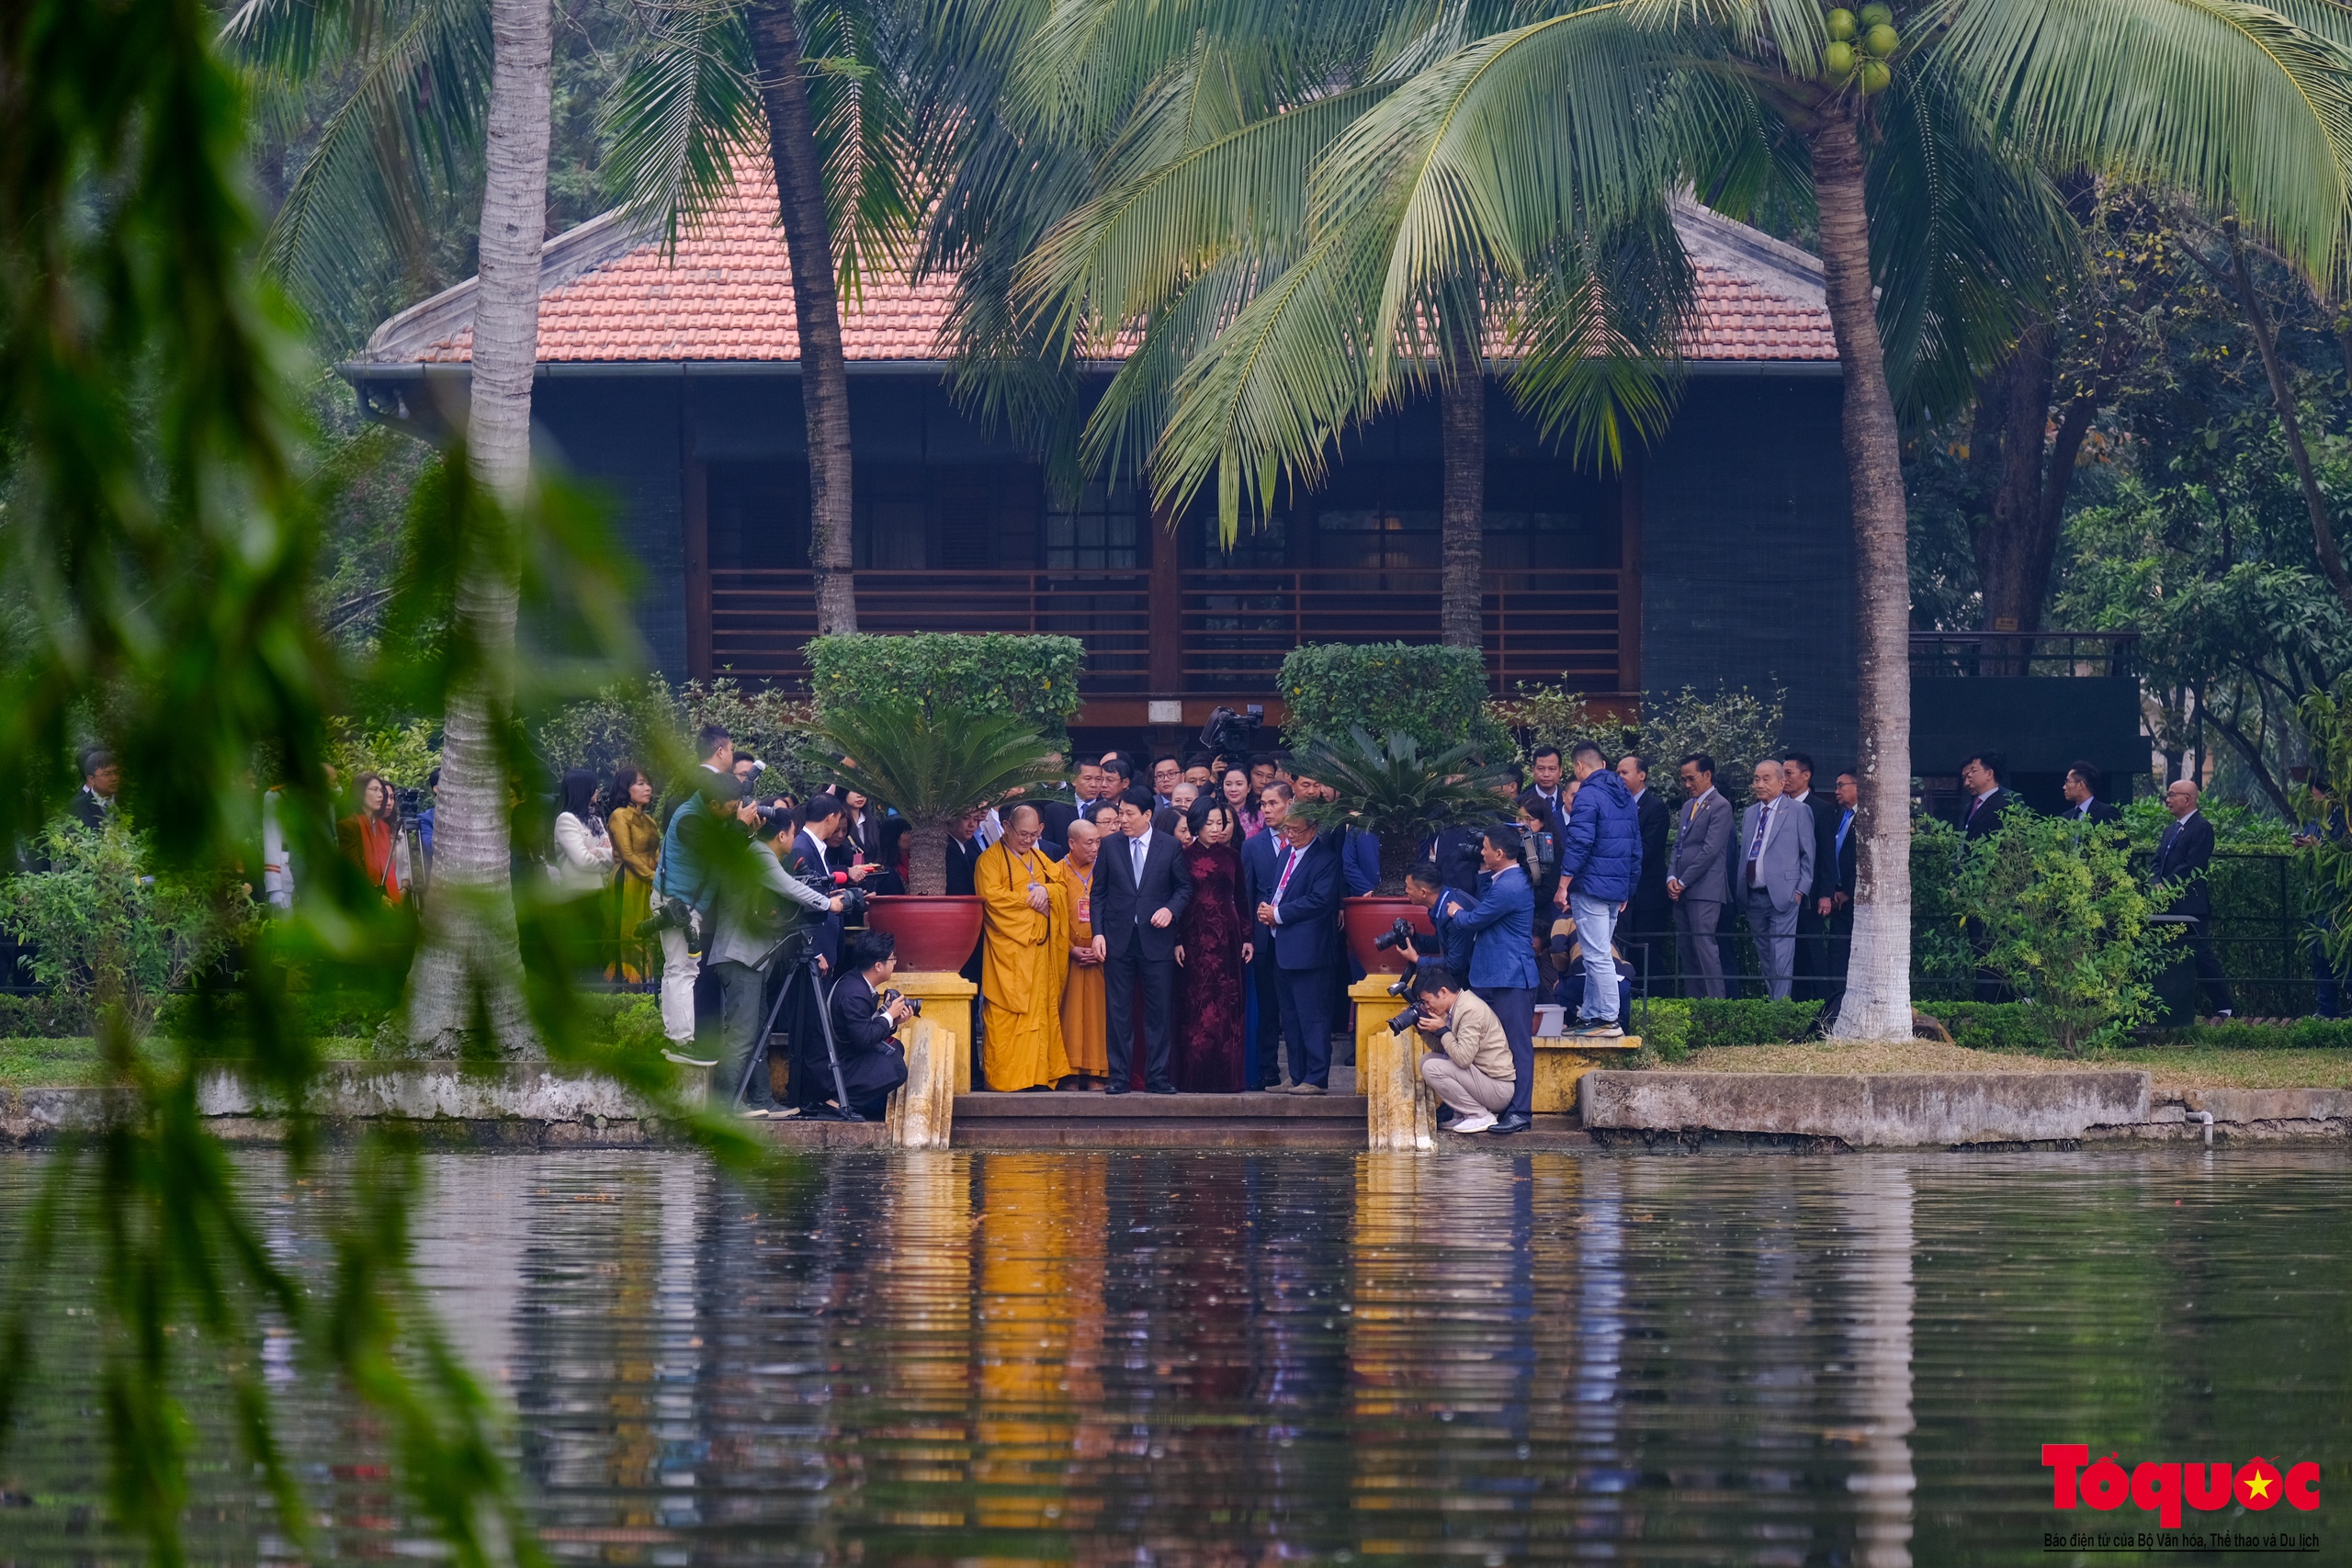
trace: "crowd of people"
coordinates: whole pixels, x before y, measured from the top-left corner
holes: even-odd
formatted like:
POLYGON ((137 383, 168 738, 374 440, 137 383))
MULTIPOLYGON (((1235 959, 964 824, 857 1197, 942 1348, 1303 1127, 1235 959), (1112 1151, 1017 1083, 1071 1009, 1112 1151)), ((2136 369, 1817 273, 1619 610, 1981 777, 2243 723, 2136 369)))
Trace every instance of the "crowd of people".
MULTIPOLYGON (((1348 984, 1362 976, 1342 939, 1342 899, 1373 892, 1383 874, 1378 840, 1296 807, 1337 796, 1285 752, 1148 760, 1115 750, 1079 763, 1070 781, 968 812, 952 827, 944 868, 947 891, 980 901, 983 931, 964 973, 978 984, 976 1077, 993 1091, 1324 1094, 1349 1032, 1348 984)), ((1498 791, 1493 819, 1434 833, 1404 879, 1434 934, 1403 945, 1430 1082, 1456 1131, 1507 1134, 1527 1126, 1536 1009, 1554 1005, 1570 1036, 1619 1038, 1635 992, 1724 998, 1740 972, 1743 929, 1768 997, 1831 998, 1843 987, 1855 904, 1859 778, 1849 770, 1819 789, 1813 758, 1794 750, 1753 764, 1736 809, 1704 751, 1677 759, 1678 806, 1651 787, 1652 758, 1541 746, 1498 791)), ((711 1068, 747 1115, 874 1112, 906 1072, 896 1033, 914 1007, 890 988, 895 943, 856 919, 865 897, 907 890, 907 824, 854 791, 762 789, 764 766, 714 726, 700 732, 700 766, 666 801, 642 769, 563 774, 542 853, 517 845, 518 872, 533 863, 605 933, 599 966, 612 983, 654 987, 673 1059, 711 1068), (784 1100, 759 1066, 776 1021, 793 1044, 784 1100), (731 881, 715 868, 749 844, 754 875, 731 881)), ((397 791, 370 772, 352 779, 335 836, 343 853, 390 903, 413 902, 431 879, 435 809, 404 821, 397 791)), ((2206 929, 2213 837, 2192 782, 2172 784, 2152 879, 2170 885, 2214 1012, 2231 1013, 2228 987, 2206 929)), ((2019 806, 1998 751, 1967 758, 1960 831, 1976 840, 2019 806)), ((89 750, 71 815, 96 829, 113 813, 121 776, 110 754, 89 750)), ((2065 775, 2066 815, 2089 828, 2120 821, 2095 767, 2078 762, 2065 775)), ((273 791, 265 800, 264 897, 283 908, 295 897, 273 791)))

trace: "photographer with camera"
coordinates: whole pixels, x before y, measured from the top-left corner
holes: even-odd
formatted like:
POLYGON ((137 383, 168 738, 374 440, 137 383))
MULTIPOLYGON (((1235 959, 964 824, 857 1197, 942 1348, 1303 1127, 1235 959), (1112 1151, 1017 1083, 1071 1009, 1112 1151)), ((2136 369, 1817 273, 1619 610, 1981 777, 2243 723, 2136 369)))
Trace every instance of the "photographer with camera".
POLYGON ((1474 907, 1453 917, 1453 924, 1472 933, 1475 938, 1467 979, 1501 1023, 1510 1045, 1516 1093, 1509 1110, 1489 1131, 1497 1136, 1528 1131, 1533 1071, 1532 1023, 1538 975, 1532 949, 1533 895, 1521 863, 1521 845, 1517 827, 1501 822, 1483 829, 1480 856, 1487 874, 1485 894, 1474 907))
POLYGON ((1419 1070, 1432 1090, 1455 1114, 1450 1130, 1462 1134, 1484 1133, 1497 1124, 1498 1115, 1510 1108, 1517 1087, 1518 1070, 1511 1041, 1493 1010, 1475 993, 1463 990, 1453 971, 1440 962, 1419 966, 1411 987, 1419 1017, 1415 1025, 1425 1036, 1434 1036, 1435 1051, 1422 1058, 1419 1070))
MULTIPOLYGON (((907 1082, 908 1070, 903 1045, 895 1038, 899 1026, 920 1012, 920 1005, 886 987, 896 969, 895 937, 887 931, 865 931, 849 946, 850 971, 831 989, 830 1007, 834 1045, 849 1111, 870 1122, 883 1118, 888 1096, 907 1082)), ((825 1103, 832 1101, 829 1066, 817 1089, 825 1103)))
MULTIPOLYGON (((767 1013, 767 982, 778 956, 810 915, 831 919, 845 900, 786 872, 774 845, 785 827, 748 798, 740 798, 724 816, 752 833, 756 843, 731 837, 708 868, 714 888, 712 933, 704 959, 721 989, 718 1083, 729 1095, 745 1081, 743 1115, 757 1118, 775 1113, 767 1072, 752 1070, 764 1054, 766 1042, 759 1037, 767 1013)), ((797 1021, 793 1033, 797 1044, 804 1035, 797 1021)))
MULTIPOLYGON (((1473 901, 1446 885, 1434 862, 1421 861, 1407 872, 1406 881, 1408 895, 1428 906, 1437 950, 1429 958, 1443 962, 1457 976, 1468 974, 1475 933, 1456 923, 1455 917, 1473 907, 1473 901)), ((1397 949, 1411 965, 1426 961, 1409 934, 1396 943, 1397 949)))
POLYGON ((670 809, 655 872, 651 915, 645 923, 657 931, 662 956, 661 1008, 670 1059, 686 1065, 709 1067, 717 1064, 696 1048, 695 989, 705 942, 709 934, 715 883, 710 870, 713 855, 731 847, 724 834, 723 812, 729 814, 740 793, 732 773, 733 744, 729 731, 718 725, 705 725, 698 735, 699 765, 683 783, 684 797, 670 809))

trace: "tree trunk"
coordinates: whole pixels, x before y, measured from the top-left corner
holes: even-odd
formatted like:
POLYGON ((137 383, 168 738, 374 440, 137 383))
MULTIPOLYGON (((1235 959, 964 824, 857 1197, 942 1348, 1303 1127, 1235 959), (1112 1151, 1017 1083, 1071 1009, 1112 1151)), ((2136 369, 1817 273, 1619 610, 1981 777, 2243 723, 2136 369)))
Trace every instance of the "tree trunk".
POLYGON ((552 16, 550 0, 492 0, 493 56, 473 341, 468 460, 481 496, 469 509, 459 546, 463 555, 455 607, 460 635, 478 652, 478 671, 448 694, 435 826, 435 875, 410 987, 410 1042, 436 1055, 453 1055, 479 1021, 510 1055, 530 1047, 532 1033, 524 1003, 511 873, 511 821, 505 747, 511 712, 519 584, 518 517, 527 491, 549 136, 552 16))
POLYGON ((2280 423, 2290 462, 2294 468, 2313 534, 2315 555, 2324 575, 2344 605, 2352 609, 2352 573, 2348 573, 2339 553, 2326 501, 2315 479, 2290 385, 2277 348, 2275 334, 2266 308, 2255 288, 2238 233, 2233 226, 2228 232, 2233 277, 2250 327, 2253 331, 2280 423))
POLYGON ((2043 495, 2044 439, 2052 382, 2049 324, 2039 321, 2030 326, 1982 389, 1999 400, 1995 421, 1983 422, 1996 428, 2000 444, 1993 491, 1971 534, 1979 573, 1984 630, 2029 635, 2038 630, 2055 546, 2054 530, 2045 537, 2043 495))
POLYGON ((791 267, 808 457, 811 531, 809 544, 820 636, 857 632, 853 568, 853 449, 837 284, 826 209, 822 166, 814 134, 794 0, 756 0, 750 9, 751 36, 766 114, 780 217, 791 267))
POLYGON ((1851 110, 1830 117, 1807 136, 1815 185, 1826 292, 1843 376, 1842 435, 1856 534, 1860 766, 1856 906, 1848 987, 1834 1032, 1843 1039, 1908 1039, 1911 1035, 1910 732, 1906 513, 1897 422, 1887 382, 1870 267, 1870 236, 1861 152, 1851 110))
POLYGON ((1445 369, 1440 383, 1443 456, 1442 511, 1441 635, 1444 646, 1483 649, 1483 521, 1485 463, 1485 397, 1483 349, 1475 326, 1450 315, 1444 322, 1445 369))
POLYGON ((945 862, 949 834, 944 825, 913 824, 906 835, 909 893, 917 897, 935 897, 946 896, 945 862))

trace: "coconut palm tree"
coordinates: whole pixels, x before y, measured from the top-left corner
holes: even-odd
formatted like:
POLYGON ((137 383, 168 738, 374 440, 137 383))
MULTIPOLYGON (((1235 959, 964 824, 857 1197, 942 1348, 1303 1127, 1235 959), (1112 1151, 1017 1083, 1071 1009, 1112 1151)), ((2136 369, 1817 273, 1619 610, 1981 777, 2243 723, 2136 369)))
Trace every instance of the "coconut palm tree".
MULTIPOLYGON (((1606 243, 1656 217, 1665 192, 1686 186, 1734 209, 1769 188, 1791 192, 1816 213, 1826 298, 1844 376, 1843 453, 1855 519, 1863 794, 1855 956, 1839 1032, 1860 1038, 1906 1035, 1909 1029, 1909 739, 1905 515, 1896 411, 1959 394, 2010 338, 2069 234, 2042 169, 2117 166, 2238 216, 2279 253, 2331 287, 2344 279, 2352 120, 2343 17, 2308 0, 1963 0, 1855 16, 1799 0, 1620 0, 1518 10, 1481 36, 1478 13, 1396 0, 1353 8, 1384 40, 1408 39, 1365 84, 1365 98, 1307 159, 1296 237, 1246 256, 1252 280, 1203 351, 1161 370, 1168 407, 1152 458, 1160 504, 1180 506, 1214 479, 1227 529, 1243 506, 1269 507, 1280 482, 1315 479, 1339 435, 1423 371, 1418 346, 1442 289, 1471 276, 1530 299, 1531 347, 1561 362, 1569 344, 1605 342, 1606 243)), ((1078 119, 1101 90, 1176 52, 1316 34, 1313 0, 1106 0, 1058 33, 1045 28, 1026 72, 1060 87, 1078 119)), ((1163 233, 1252 219, 1272 196, 1238 173, 1200 191, 1163 233)), ((1621 374, 1608 366, 1548 373, 1605 399, 1621 374)), ((1256 131, 1299 164, 1305 134, 1277 121, 1256 131)), ((1114 322, 1125 299, 1090 285, 1085 298, 1114 322)))
POLYGON ((915 178, 922 164, 908 138, 906 31, 885 0, 670 0, 649 8, 647 35, 612 103, 610 179, 625 208, 672 238, 729 196, 747 154, 764 152, 773 169, 794 295, 810 485, 810 555, 820 637, 857 631, 852 546, 854 463, 840 303, 842 291, 855 299, 875 269, 891 267, 910 245, 922 203, 915 178))
POLYGON ((465 673, 447 693, 435 827, 435 886, 410 982, 409 1038, 415 1047, 451 1055, 478 1021, 510 1052, 530 1042, 511 875, 511 811, 506 740, 513 713, 521 560, 518 528, 530 489, 530 433, 546 213, 553 42, 552 0, 427 0, 400 12, 368 0, 321 7, 293 0, 251 0, 232 17, 225 38, 281 79, 322 70, 334 61, 364 60, 357 89, 329 124, 279 219, 272 254, 285 265, 323 238, 325 217, 395 208, 423 171, 402 162, 432 147, 447 153, 479 124, 485 163, 466 452, 471 487, 458 487, 454 637, 465 673), (340 42, 343 53, 321 47, 322 31, 340 42))

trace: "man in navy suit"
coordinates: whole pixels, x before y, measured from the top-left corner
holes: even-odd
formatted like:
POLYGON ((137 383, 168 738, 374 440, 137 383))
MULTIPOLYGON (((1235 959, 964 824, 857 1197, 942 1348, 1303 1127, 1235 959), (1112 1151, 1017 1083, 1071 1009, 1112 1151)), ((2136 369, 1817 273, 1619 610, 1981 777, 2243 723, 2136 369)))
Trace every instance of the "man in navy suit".
MULTIPOLYGON (((1257 998, 1254 1077, 1249 1088, 1279 1088, 1283 1080, 1281 1048, 1282 1022, 1279 980, 1272 928, 1255 922, 1254 911, 1272 895, 1287 847, 1282 830, 1294 798, 1293 786, 1275 780, 1259 792, 1264 830, 1246 840, 1241 848, 1245 908, 1254 913, 1248 942, 1250 976, 1257 998)), ((1293 1048, 1294 1082, 1301 1057, 1295 1043, 1293 1048)))
POLYGON ((1177 925, 1193 898, 1192 875, 1174 837, 1153 830, 1155 807, 1151 793, 1139 787, 1129 790, 1117 805, 1122 838, 1106 841, 1098 852, 1094 900, 1095 951, 1105 966, 1109 1094, 1127 1092, 1133 1063, 1133 996, 1138 983, 1144 988, 1147 1043, 1146 1084, 1151 1093, 1172 1093, 1170 1023, 1177 925))
POLYGON ((1338 847, 1309 823, 1294 817, 1282 829, 1286 841, 1271 889, 1254 911, 1259 924, 1270 931, 1275 957, 1283 1028, 1294 1052, 1292 1094, 1318 1095, 1327 1092, 1329 1068, 1332 984, 1342 961, 1337 921, 1344 883, 1338 847))
POLYGON ((1533 1076, 1532 1014, 1539 980, 1532 948, 1533 893, 1521 863, 1521 840, 1517 828, 1507 823, 1486 828, 1481 840, 1483 863, 1489 879, 1478 905, 1453 918, 1454 926, 1476 933, 1469 971, 1470 986, 1501 1021, 1512 1055, 1517 1082, 1508 1111, 1488 1132, 1504 1135, 1525 1131, 1532 1125, 1531 1110, 1533 1076))
POLYGON ((2190 942, 2197 975, 2217 1016, 2233 1017, 2233 1002, 2222 964, 2207 932, 2211 915, 2211 896, 2208 878, 2215 844, 2214 829, 2199 810, 2199 790, 2196 783, 2183 779, 2169 784, 2164 801, 2176 820, 2162 836, 2152 869, 2152 880, 2157 886, 2176 886, 2180 890, 2165 913, 2191 918, 2190 942))

